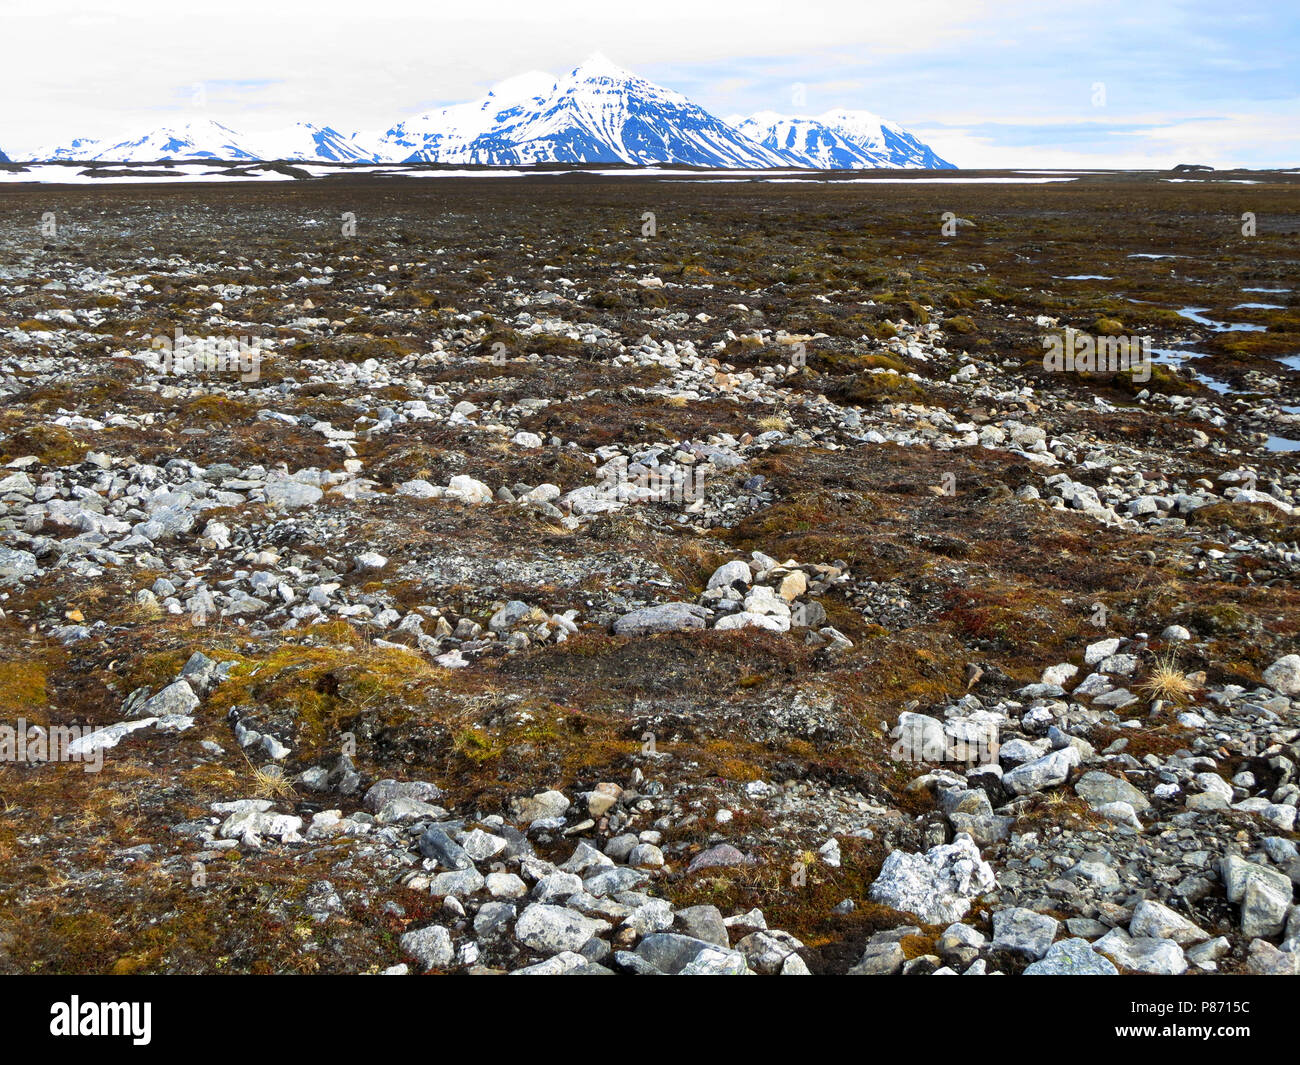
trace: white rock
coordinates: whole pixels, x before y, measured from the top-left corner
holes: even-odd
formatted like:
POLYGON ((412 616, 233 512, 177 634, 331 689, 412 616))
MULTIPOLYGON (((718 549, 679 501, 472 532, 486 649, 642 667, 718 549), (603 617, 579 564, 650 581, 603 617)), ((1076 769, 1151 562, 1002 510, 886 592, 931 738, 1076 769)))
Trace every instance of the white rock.
POLYGON ((1129 925, 1130 936, 1173 940, 1181 945, 1188 945, 1210 939, 1209 934, 1192 922, 1160 902, 1152 900, 1142 900, 1136 907, 1129 925))
POLYGON ((752 580, 752 575, 749 565, 742 560, 734 560, 717 568, 711 576, 706 587, 711 589, 717 587, 728 587, 738 581, 748 586, 752 580))
POLYGON ((1107 957, 1118 966, 1143 974, 1162 975, 1180 975, 1186 971, 1188 965, 1181 946, 1171 938, 1132 937, 1124 929, 1114 928, 1093 944, 1093 949, 1107 957))
POLYGON ((586 917, 566 907, 537 903, 533 903, 526 908, 516 921, 515 936, 523 945, 540 952, 553 955, 566 951, 578 951, 593 935, 610 930, 608 922, 586 917))
POLYGON ((715 623, 714 630, 735 630, 748 627, 762 628, 778 632, 785 632, 789 630, 789 619, 747 611, 743 611, 723 616, 715 623))
POLYGON ((1061 663, 1044 669, 1041 678, 1041 683, 1062 686, 1067 681, 1075 676, 1079 670, 1079 666, 1069 663, 1061 663))
POLYGON ((981 856, 971 837, 960 832, 952 844, 933 847, 923 855, 896 850, 888 856, 869 892, 873 901, 915 914, 925 923, 949 923, 960 920, 969 910, 972 899, 992 889, 996 883, 992 868, 981 856))
POLYGON ((466 475, 458 475, 451 478, 448 485, 448 494, 453 495, 464 502, 472 504, 483 504, 491 502, 493 498, 492 490, 484 483, 466 475))
POLYGON ((425 479, 415 479, 398 484, 396 491, 399 495, 422 499, 435 498, 442 494, 442 490, 425 479))
POLYGON ((451 935, 445 927, 434 925, 408 932, 400 937, 399 942, 401 949, 417 960, 428 970, 446 967, 452 962, 455 956, 451 935))
POLYGON ((1280 658, 1264 671, 1263 678, 1265 683, 1279 693, 1286 695, 1300 695, 1300 654, 1290 654, 1280 658))
POLYGON ((1085 652, 1085 664, 1089 666, 1095 666, 1116 652, 1120 643, 1119 638, 1110 638, 1088 645, 1085 652))

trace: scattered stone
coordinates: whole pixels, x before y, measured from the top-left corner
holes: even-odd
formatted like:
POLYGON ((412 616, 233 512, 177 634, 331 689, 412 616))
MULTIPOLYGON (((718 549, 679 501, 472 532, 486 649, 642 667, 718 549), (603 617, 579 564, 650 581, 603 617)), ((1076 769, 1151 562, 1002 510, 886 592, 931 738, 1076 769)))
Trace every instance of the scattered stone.
POLYGON ((1118 970, 1107 957, 1093 950, 1091 945, 1084 939, 1071 938, 1052 944, 1042 959, 1034 962, 1025 968, 1024 975, 1118 975, 1118 970))
POLYGON ((608 922, 587 917, 576 911, 565 907, 541 903, 532 903, 523 910, 515 923, 515 936, 522 945, 542 953, 557 954, 566 951, 579 951, 593 936, 611 929, 608 922))
POLYGON ((993 916, 994 935, 991 944, 992 948, 1010 951, 1037 960, 1045 956, 1055 937, 1060 923, 1055 919, 1028 909, 1018 907, 996 911, 993 916))
POLYGON ((444 926, 432 925, 424 928, 404 933, 399 941, 402 950, 416 960, 427 970, 442 969, 451 965, 455 958, 455 952, 451 935, 444 926))
POLYGON ((1171 939, 1163 938, 1132 937, 1123 929, 1115 928, 1093 944, 1092 949, 1104 955, 1121 968, 1144 974, 1157 975, 1181 975, 1188 967, 1181 945, 1171 939))
POLYGON ((694 604, 678 602, 648 607, 628 613, 614 622, 613 630, 616 635, 633 636, 642 636, 655 633, 701 629, 706 626, 708 611, 694 604))
POLYGON ((914 913, 925 923, 941 923, 959 921, 969 909, 972 899, 995 886, 994 870, 981 857, 978 849, 969 836, 960 833, 952 844, 935 846, 923 855, 897 851, 891 852, 869 891, 872 900, 902 911, 914 913))
POLYGON ((1276 691, 1285 695, 1300 695, 1300 654, 1289 654, 1278 659, 1263 672, 1263 681, 1276 691))

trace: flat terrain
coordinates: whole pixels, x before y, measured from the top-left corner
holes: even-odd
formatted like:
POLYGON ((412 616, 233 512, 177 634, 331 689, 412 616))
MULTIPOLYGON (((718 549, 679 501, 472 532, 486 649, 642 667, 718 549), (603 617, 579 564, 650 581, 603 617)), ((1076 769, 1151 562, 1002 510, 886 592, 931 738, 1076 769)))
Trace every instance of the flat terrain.
POLYGON ((81 759, 0 763, 0 972, 355 972, 579 967, 760 971, 1020 971, 1056 937, 1123 971, 1295 971, 1300 668, 1300 502, 1300 191, 1295 174, 1090 174, 1052 183, 749 179, 732 176, 341 177, 247 184, 0 185, 0 724, 101 729, 97 773, 81 759), (1150 340, 1150 371, 1046 371, 1043 340, 1071 327, 1082 335, 1150 340), (189 338, 234 338, 244 361, 159 362, 180 329, 189 338), (952 846, 977 848, 988 872, 945 882, 952 846), (933 858, 908 884, 892 851, 933 858))

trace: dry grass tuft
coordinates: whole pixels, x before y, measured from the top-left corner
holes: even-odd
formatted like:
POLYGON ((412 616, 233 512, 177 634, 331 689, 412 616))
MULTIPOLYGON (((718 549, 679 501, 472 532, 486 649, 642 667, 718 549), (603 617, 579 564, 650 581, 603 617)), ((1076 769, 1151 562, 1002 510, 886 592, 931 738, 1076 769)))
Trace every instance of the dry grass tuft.
POLYGON ((244 754, 245 761, 253 775, 253 785, 254 793, 258 798, 291 800, 297 798, 297 793, 291 782, 285 775, 281 766, 272 763, 262 767, 254 766, 250 759, 244 754))
POLYGON ((1173 652, 1157 658, 1151 667, 1145 679, 1136 690, 1150 702, 1157 700, 1183 705, 1190 703, 1198 688, 1179 667, 1173 652))

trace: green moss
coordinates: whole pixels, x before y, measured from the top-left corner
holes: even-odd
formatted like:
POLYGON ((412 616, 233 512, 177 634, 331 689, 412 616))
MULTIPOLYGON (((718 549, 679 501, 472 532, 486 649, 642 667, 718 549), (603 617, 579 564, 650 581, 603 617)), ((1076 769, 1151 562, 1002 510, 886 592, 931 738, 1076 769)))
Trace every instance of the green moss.
POLYGON ((206 395, 191 401, 182 408, 181 417, 186 426, 195 423, 205 423, 226 426, 249 422, 255 417, 257 409, 255 404, 219 395, 206 395))
POLYGON ((17 430, 0 442, 0 462, 6 462, 28 455, 36 455, 44 464, 54 466, 67 466, 81 462, 91 449, 89 444, 84 442, 73 432, 60 426, 37 424, 17 430))
POLYGON ((920 325, 928 324, 930 319, 928 312, 920 303, 914 300, 908 300, 903 303, 903 315, 907 320, 913 324, 920 325))
POLYGON ((1210 635, 1245 632, 1255 626, 1252 618, 1236 605, 1227 602, 1200 605, 1192 612, 1189 622, 1197 631, 1210 635))
POLYGON ((0 662, 0 713, 25 713, 45 708, 48 703, 48 667, 44 662, 36 660, 10 662, 0 662))
POLYGON ((287 645, 261 657, 238 657, 231 677, 215 691, 211 701, 215 712, 224 712, 238 705, 255 705, 271 712, 289 710, 303 722, 308 743, 321 743, 339 728, 342 721, 364 708, 376 712, 389 721, 405 720, 428 700, 428 692, 449 674, 415 652, 391 648, 287 645))
POLYGON ((859 374, 843 384, 837 383, 826 388, 826 395, 842 403, 866 405, 883 402, 919 402, 924 400, 925 392, 918 383, 895 372, 859 374))

